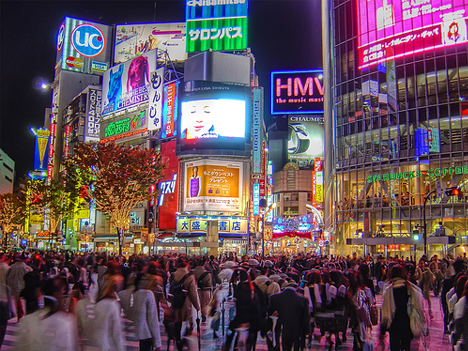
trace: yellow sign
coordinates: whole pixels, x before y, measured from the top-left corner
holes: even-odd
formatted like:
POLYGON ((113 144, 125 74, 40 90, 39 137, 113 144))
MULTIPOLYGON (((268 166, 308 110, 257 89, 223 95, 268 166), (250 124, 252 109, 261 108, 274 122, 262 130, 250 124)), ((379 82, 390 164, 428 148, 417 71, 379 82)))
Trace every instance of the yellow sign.
MULTIPOLYGON (((218 224, 218 234, 248 234, 248 223, 247 219, 229 218, 217 220, 218 224)), ((207 230, 207 219, 185 218, 177 218, 177 233, 206 234, 207 230)))
POLYGON ((42 225, 44 220, 43 215, 39 214, 31 214, 30 217, 30 223, 31 225, 34 224, 42 225))
POLYGON ((89 218, 89 209, 80 209, 77 213, 76 218, 82 219, 87 218, 89 218))

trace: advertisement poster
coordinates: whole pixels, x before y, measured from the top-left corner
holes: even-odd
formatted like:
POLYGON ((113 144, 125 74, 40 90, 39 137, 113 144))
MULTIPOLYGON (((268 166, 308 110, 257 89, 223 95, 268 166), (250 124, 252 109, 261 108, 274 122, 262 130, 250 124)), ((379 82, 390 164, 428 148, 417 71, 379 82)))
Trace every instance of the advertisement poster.
POLYGON ((166 166, 163 177, 159 181, 158 187, 160 192, 157 203, 159 207, 158 212, 159 210, 158 224, 160 230, 174 230, 175 226, 176 214, 178 205, 179 183, 178 177, 179 167, 179 159, 177 158, 175 153, 176 141, 174 140, 163 144, 162 142, 160 156, 161 154, 160 162, 166 166))
POLYGON ((299 71, 277 71, 271 72, 271 114, 286 114, 299 113, 324 114, 323 99, 324 95, 323 76, 323 70, 319 70, 299 71))
POLYGON ((323 117, 313 116, 298 116, 294 115, 288 117, 288 158, 291 160, 301 160, 313 162, 313 158, 323 158, 325 145, 324 136, 324 124, 323 117))
POLYGON ((142 110, 134 113, 123 116, 119 116, 111 121, 106 121, 106 124, 104 124, 104 134, 101 140, 102 144, 110 141, 114 141, 133 136, 147 131, 147 110, 142 110))
POLYGON ((130 61, 113 67, 105 72, 103 76, 102 93, 103 102, 102 107, 102 116, 108 115, 114 112, 121 111, 140 104, 149 100, 149 91, 151 83, 150 78, 150 72, 156 71, 156 51, 153 50, 130 61))
MULTIPOLYGON (((207 220, 203 218, 177 218, 177 234, 206 234, 207 230, 207 220)), ((240 218, 225 218, 227 219, 218 220, 218 233, 224 236, 229 234, 234 235, 247 234, 248 224, 248 220, 240 218)))
POLYGON ((50 131, 46 130, 37 130, 36 133, 35 157, 34 160, 34 170, 44 171, 47 170, 48 161, 49 141, 50 131))
POLYGON ((102 95, 102 91, 97 89, 89 89, 86 115, 85 126, 84 141, 100 141, 100 126, 102 95))
POLYGON ((252 105, 253 121, 253 134, 252 136, 253 142, 252 159, 253 167, 252 174, 262 174, 262 132, 261 128, 263 121, 263 88, 260 87, 253 90, 253 101, 252 105))
POLYGON ((188 211, 193 210, 216 210, 237 211, 241 210, 243 182, 243 163, 217 160, 198 160, 200 161, 186 162, 185 167, 184 210, 188 211))
POLYGON ((247 48, 248 1, 246 0, 212 2, 203 0, 187 0, 186 5, 186 19, 187 29, 186 52, 189 53, 205 51, 211 49, 215 51, 243 50, 247 48))
POLYGON ((171 61, 183 61, 188 57, 185 51, 186 45, 186 25, 183 21, 176 23, 160 23, 138 24, 132 24, 116 25, 114 60, 115 63, 122 63, 135 58, 152 50, 156 49, 167 52, 171 61))
POLYGON ((179 83, 178 81, 164 85, 163 92, 163 111, 162 122, 161 139, 168 138, 175 136, 177 133, 175 126, 176 126, 178 113, 178 105, 179 83))
POLYGON ((57 36, 57 42, 56 46, 57 52, 55 69, 57 74, 61 69, 76 72, 101 75, 110 67, 111 53, 111 39, 112 27, 105 25, 77 19, 66 17, 59 29, 57 36))
POLYGON ((164 76, 164 72, 166 68, 162 67, 157 70, 153 72, 150 72, 150 83, 148 91, 149 98, 148 109, 148 130, 157 130, 161 129, 162 117, 163 96, 164 76))
POLYGON ((467 13, 468 5, 462 0, 426 0, 422 1, 406 0, 358 0, 358 34, 359 68, 362 69, 379 63, 425 51, 455 45, 467 43, 467 13))

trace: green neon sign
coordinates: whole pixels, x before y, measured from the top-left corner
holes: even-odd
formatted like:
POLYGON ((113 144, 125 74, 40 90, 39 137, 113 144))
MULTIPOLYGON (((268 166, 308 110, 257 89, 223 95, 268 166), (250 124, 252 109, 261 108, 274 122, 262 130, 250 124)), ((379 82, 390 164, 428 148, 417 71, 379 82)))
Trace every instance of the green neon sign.
POLYGON ((409 171, 393 173, 389 173, 370 175, 366 177, 367 183, 380 182, 378 181, 401 180, 406 180, 415 178, 419 178, 424 176, 437 177, 442 177, 448 174, 449 175, 455 174, 458 175, 464 174, 468 174, 468 166, 458 167, 435 168, 431 168, 428 172, 418 170, 416 171, 409 171))

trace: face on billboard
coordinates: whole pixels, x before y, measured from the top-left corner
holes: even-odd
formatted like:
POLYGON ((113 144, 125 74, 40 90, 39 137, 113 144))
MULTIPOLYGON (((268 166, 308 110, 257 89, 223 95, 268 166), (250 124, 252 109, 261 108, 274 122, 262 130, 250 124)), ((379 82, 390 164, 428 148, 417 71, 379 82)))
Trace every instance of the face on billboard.
POLYGON ((194 139, 206 139, 223 137, 234 138, 245 138, 245 132, 246 106, 246 100, 226 99, 201 99, 181 102, 181 124, 182 138, 187 140, 194 139))
POLYGON ((155 49, 168 52, 171 61, 182 61, 186 59, 187 55, 185 51, 186 25, 183 21, 179 23, 164 23, 116 25, 116 34, 114 60, 115 63, 122 63, 155 49))
POLYGON ((305 116, 290 116, 288 120, 288 157, 291 159, 307 159, 313 161, 314 158, 320 158, 324 157, 324 134, 323 117, 305 116))
POLYGON ((150 83, 150 72, 156 71, 156 51, 153 50, 144 55, 139 56, 125 63, 113 67, 105 72, 103 76, 103 101, 102 116, 137 105, 143 102, 148 101, 149 97, 148 91, 150 83))
POLYGON ((462 0, 426 0, 422 1, 400 0, 358 0, 358 34, 359 68, 364 68, 393 59, 406 56, 425 51, 467 42, 467 27, 466 22, 468 5, 462 0))
POLYGON ((199 160, 201 161, 187 162, 185 166, 185 189, 184 194, 185 206, 184 210, 240 210, 241 205, 242 183, 242 172, 243 168, 241 162, 233 162, 214 160, 199 160))

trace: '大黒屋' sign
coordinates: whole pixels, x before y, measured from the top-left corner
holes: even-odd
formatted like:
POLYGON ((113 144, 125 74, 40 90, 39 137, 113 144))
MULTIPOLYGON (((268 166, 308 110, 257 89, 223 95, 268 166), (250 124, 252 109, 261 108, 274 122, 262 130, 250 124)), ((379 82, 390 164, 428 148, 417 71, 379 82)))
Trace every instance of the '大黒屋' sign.
POLYGON ((323 99, 324 94, 323 77, 323 70, 311 70, 309 71, 281 71, 271 72, 271 114, 293 114, 297 113, 306 114, 311 113, 324 114, 323 99))

